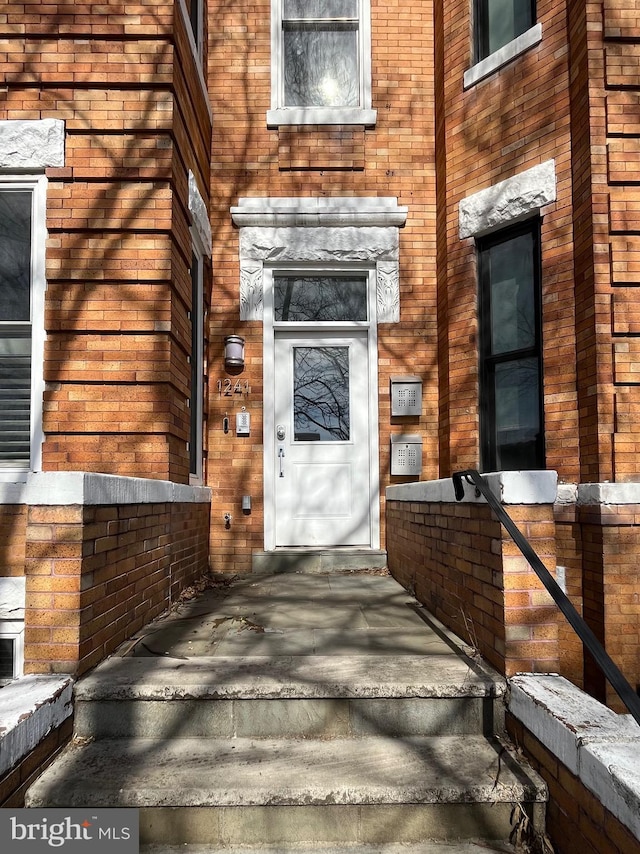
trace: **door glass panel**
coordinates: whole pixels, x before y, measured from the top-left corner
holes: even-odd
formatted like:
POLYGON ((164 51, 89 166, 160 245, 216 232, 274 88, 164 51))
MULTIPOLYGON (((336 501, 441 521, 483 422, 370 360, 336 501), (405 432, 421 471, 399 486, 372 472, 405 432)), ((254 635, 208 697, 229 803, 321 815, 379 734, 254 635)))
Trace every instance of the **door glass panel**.
POLYGON ((274 276, 274 309, 276 321, 314 322, 367 321, 367 276, 350 277, 346 276, 334 277, 308 276, 274 276))
POLYGON ((31 192, 12 191, 0 193, 0 321, 30 321, 31 237, 31 192))
POLYGON ((315 347, 293 347, 293 378, 294 441, 346 441, 350 439, 349 347, 345 346, 319 346, 315 347))

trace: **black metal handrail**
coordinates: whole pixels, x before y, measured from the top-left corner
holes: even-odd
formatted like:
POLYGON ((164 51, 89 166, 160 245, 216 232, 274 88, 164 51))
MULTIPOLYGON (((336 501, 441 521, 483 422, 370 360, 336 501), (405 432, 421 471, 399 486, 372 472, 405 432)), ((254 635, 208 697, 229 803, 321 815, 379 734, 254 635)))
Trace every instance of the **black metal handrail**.
POLYGON ((482 494, 525 558, 544 585, 606 678, 640 726, 640 699, 606 651, 595 635, 548 570, 526 538, 518 528, 477 470, 470 469, 452 474, 456 501, 464 499, 464 489, 463 480, 474 485, 478 495, 482 494))

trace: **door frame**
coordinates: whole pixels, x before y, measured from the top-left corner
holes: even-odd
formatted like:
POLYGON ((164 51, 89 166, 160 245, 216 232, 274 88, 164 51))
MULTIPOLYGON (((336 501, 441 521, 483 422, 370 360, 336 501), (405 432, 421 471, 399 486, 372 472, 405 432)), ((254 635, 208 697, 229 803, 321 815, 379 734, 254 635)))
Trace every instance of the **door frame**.
POLYGON ((263 317, 263 448, 264 551, 276 550, 276 491, 275 384, 275 339, 280 329, 299 334, 301 338, 324 331, 329 334, 341 333, 346 338, 352 332, 365 330, 367 336, 369 447, 369 477, 370 549, 380 549, 380 485, 379 452, 378 373, 378 351, 376 305, 376 273, 374 268, 352 264, 338 265, 295 265, 264 267, 263 317), (327 275, 343 273, 360 273, 367 276, 368 321, 359 322, 319 323, 274 323, 273 300, 273 275, 281 272, 297 272, 308 275, 327 275))

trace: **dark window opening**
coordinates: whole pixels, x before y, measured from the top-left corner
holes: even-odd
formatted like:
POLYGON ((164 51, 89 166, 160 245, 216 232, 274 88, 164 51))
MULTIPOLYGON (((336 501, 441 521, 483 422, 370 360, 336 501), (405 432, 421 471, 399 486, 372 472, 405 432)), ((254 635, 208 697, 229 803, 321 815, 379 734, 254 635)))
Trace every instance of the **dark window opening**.
POLYGON ((523 33, 536 23, 536 7, 535 0, 476 0, 475 11, 476 61, 480 61, 496 51, 523 33))
POLYGON ((30 460, 31 438, 31 356, 32 344, 31 317, 32 193, 27 190, 1 190, 0 195, 0 465, 28 465, 30 460))
POLYGON ((12 638, 0 638, 0 680, 6 680, 13 679, 15 675, 14 658, 14 652, 15 640, 12 638))
POLYGON ((542 380, 540 242, 540 225, 538 219, 478 241, 480 340, 480 431, 482 466, 485 471, 541 469, 545 467, 542 380))

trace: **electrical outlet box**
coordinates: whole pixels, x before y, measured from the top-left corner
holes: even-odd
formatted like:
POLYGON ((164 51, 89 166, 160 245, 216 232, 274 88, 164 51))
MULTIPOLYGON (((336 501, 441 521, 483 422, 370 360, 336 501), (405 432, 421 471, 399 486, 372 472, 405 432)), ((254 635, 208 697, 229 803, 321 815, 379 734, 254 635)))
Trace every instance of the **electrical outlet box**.
POLYGON ((391 416, 420 416, 422 413, 422 382, 419 376, 407 375, 405 376, 392 376, 390 380, 391 402, 391 416))
POLYGON ((391 475, 419 476, 422 471, 422 439, 420 435, 399 434, 391 436, 391 475))

